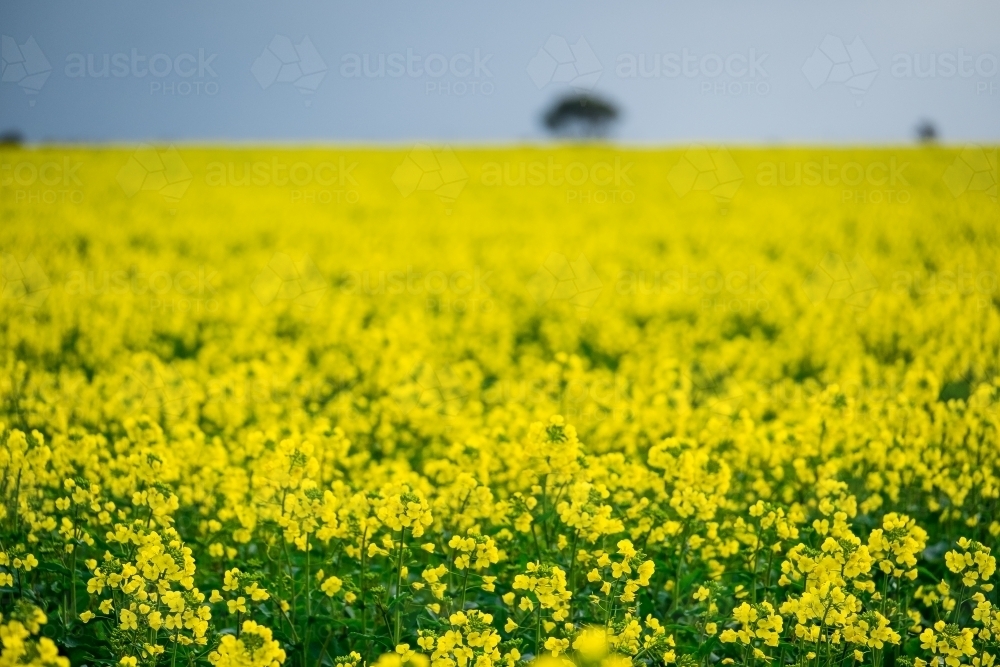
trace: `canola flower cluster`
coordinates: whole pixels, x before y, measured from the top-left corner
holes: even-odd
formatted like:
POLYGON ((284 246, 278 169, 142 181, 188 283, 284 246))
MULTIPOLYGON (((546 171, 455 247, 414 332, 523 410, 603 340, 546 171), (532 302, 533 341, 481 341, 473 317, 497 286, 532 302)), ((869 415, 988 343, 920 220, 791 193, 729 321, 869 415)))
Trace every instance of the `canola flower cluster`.
POLYGON ((872 163, 906 160, 910 204, 872 206, 833 187, 776 186, 753 178, 755 165, 823 160, 809 151, 733 152, 734 163, 748 178, 724 203, 704 192, 669 189, 667 175, 684 154, 586 148, 456 152, 469 182, 446 202, 430 192, 401 195, 390 177, 406 153, 287 151, 271 160, 353 164, 354 201, 333 206, 272 184, 255 188, 198 181, 208 165, 258 163, 261 151, 189 150, 184 158, 193 181, 180 201, 144 191, 128 199, 114 179, 130 155, 119 151, 3 151, 4 164, 80 161, 81 196, 41 205, 2 192, 0 341, 0 666, 439 667, 601 666, 992 667, 1000 650, 1000 600, 995 586, 1000 460, 1000 301, 987 279, 1000 260, 996 205, 983 191, 957 196, 942 179, 956 157, 943 150, 846 152, 835 159, 872 163), (495 186, 479 177, 487 165, 545 162, 626 165, 634 199, 586 207, 561 184, 495 186), (731 305, 753 291, 753 310, 731 305))

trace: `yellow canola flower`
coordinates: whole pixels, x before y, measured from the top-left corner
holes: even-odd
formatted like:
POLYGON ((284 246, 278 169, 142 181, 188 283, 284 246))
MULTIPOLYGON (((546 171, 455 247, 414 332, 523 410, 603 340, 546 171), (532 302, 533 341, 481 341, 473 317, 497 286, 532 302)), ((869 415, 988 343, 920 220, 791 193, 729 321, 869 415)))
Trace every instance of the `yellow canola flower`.
POLYGON ((285 662, 286 655, 278 642, 273 640, 271 630, 252 621, 248 620, 242 623, 240 639, 228 634, 222 637, 216 650, 209 653, 208 660, 215 667, 278 667, 285 662))
POLYGON ((991 667, 1000 623, 994 597, 999 394, 995 363, 1000 337, 995 147, 638 150, 585 143, 549 149, 298 149, 2 147, 0 171, 12 178, 0 202, 0 488, 2 620, 5 664, 61 664, 56 646, 38 632, 46 612, 78 634, 128 638, 103 648, 125 667, 154 662, 174 644, 181 660, 205 654, 217 665, 281 665, 281 641, 301 641, 317 660, 332 626, 325 661, 353 667, 376 662, 452 667, 516 667, 520 661, 694 664, 707 641, 722 663, 806 661, 834 653, 864 664, 919 638, 915 665, 991 667), (29 177, 80 163, 80 181, 64 201, 39 202, 29 177), (585 659, 590 629, 602 633, 608 655, 585 659), (21 598, 37 602, 38 614, 18 607, 21 598), (208 607, 225 601, 223 620, 208 607))

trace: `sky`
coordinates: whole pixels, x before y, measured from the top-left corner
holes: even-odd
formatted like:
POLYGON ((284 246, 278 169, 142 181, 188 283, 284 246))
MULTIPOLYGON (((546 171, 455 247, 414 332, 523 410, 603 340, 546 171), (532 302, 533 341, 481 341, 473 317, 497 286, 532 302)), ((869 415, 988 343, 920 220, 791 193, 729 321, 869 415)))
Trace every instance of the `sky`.
POLYGON ((944 143, 1000 142, 1000 2, 854 1, 695 2, 485 1, 314 0, 262 1, 34 0, 0 5, 3 69, 0 85, 0 131, 18 131, 30 142, 272 142, 505 144, 546 140, 541 117, 553 101, 572 93, 610 99, 622 112, 611 138, 624 143, 667 145, 698 141, 737 144, 893 144, 913 142, 918 124, 931 121, 944 143))

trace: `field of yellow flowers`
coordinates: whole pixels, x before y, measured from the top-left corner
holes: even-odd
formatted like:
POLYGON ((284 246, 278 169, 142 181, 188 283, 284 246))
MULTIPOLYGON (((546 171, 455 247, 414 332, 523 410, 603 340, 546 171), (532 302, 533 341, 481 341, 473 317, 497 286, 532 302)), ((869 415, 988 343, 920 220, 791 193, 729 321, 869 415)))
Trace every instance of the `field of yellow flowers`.
POLYGON ((0 148, 0 666, 426 667, 515 667, 526 664, 830 667, 991 667, 1000 647, 994 551, 1000 532, 1000 216, 996 148, 726 150, 709 147, 655 151, 596 146, 491 150, 417 146, 408 150, 143 147, 130 149, 0 148))

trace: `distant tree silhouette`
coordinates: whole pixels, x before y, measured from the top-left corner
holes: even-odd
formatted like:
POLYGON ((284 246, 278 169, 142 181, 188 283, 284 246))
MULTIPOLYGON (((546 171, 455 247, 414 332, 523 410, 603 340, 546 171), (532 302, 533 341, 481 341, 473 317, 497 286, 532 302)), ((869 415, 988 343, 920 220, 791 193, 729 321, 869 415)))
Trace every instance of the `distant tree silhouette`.
POLYGON ((0 146, 16 147, 22 145, 24 139, 22 134, 17 130, 7 130, 0 133, 0 146))
POLYGON ((932 143, 936 141, 938 137, 937 129, 933 122, 928 120, 922 120, 917 126, 916 131, 918 142, 923 143, 932 143))
POLYGON ((611 125, 618 118, 619 112, 614 103, 583 93, 566 96, 557 100, 544 116, 544 125, 552 133, 558 136, 589 138, 606 136, 611 125))

